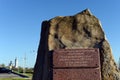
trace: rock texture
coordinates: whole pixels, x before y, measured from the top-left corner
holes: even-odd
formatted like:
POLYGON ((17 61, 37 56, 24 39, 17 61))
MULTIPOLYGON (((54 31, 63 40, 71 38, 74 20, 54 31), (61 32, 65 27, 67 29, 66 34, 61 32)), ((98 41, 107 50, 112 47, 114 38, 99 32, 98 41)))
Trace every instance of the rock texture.
POLYGON ((93 15, 92 15, 88 9, 85 10, 73 16, 67 16, 63 17, 59 16, 52 19, 48 21, 44 21, 42 24, 42 28, 40 44, 38 49, 38 53, 36 63, 34 69, 34 71, 33 80, 50 80, 49 77, 49 57, 48 55, 50 51, 57 49, 68 49, 85 48, 99 48, 100 52, 101 70, 102 80, 120 80, 120 74, 117 68, 113 58, 110 46, 107 40, 106 39, 104 31, 103 31, 99 20, 93 15))

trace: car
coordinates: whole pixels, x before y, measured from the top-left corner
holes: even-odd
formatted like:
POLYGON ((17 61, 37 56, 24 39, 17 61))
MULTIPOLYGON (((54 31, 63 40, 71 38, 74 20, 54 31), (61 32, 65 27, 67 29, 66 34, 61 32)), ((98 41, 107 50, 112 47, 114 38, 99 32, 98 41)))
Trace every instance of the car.
POLYGON ((6 69, 8 68, 0 68, 0 73, 11 73, 13 71, 8 69, 6 69))

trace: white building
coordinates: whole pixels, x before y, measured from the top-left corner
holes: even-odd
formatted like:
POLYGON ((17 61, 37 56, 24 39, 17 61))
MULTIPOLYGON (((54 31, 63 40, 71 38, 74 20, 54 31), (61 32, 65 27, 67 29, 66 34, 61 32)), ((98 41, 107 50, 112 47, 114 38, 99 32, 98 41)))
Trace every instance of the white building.
POLYGON ((14 68, 18 68, 18 59, 16 57, 15 60, 14 68))

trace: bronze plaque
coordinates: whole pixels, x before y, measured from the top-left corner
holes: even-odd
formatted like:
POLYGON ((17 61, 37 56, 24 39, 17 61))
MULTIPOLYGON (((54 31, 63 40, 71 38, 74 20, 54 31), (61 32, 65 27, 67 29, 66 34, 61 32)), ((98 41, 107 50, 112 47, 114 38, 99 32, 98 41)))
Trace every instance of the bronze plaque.
POLYGON ((101 77, 100 70, 96 68, 92 68, 94 69, 53 69, 53 80, 101 80, 101 77))
POLYGON ((70 67, 68 68, 73 67, 71 68, 78 67, 79 68, 84 67, 85 68, 86 67, 91 68, 95 68, 100 67, 100 60, 99 49, 95 48, 96 49, 65 49, 55 50, 53 53, 53 68, 63 68, 67 67, 65 68, 70 67))

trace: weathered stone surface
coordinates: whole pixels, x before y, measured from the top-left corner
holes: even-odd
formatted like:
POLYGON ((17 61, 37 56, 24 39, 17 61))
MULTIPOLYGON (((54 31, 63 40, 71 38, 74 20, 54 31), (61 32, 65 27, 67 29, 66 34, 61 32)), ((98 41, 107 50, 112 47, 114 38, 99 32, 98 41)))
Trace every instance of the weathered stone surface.
POLYGON ((100 52, 101 69, 102 79, 103 80, 120 80, 120 74, 117 68, 113 58, 110 46, 108 42, 105 37, 104 31, 102 30, 100 22, 95 16, 91 14, 89 10, 88 9, 83 11, 82 12, 75 15, 74 16, 56 17, 48 21, 44 21, 42 24, 42 28, 40 44, 38 49, 38 53, 36 63, 34 69, 34 71, 33 80, 50 80, 49 77, 49 72, 50 68, 49 61, 49 57, 50 51, 57 49, 71 49, 88 48, 99 48, 100 52))

